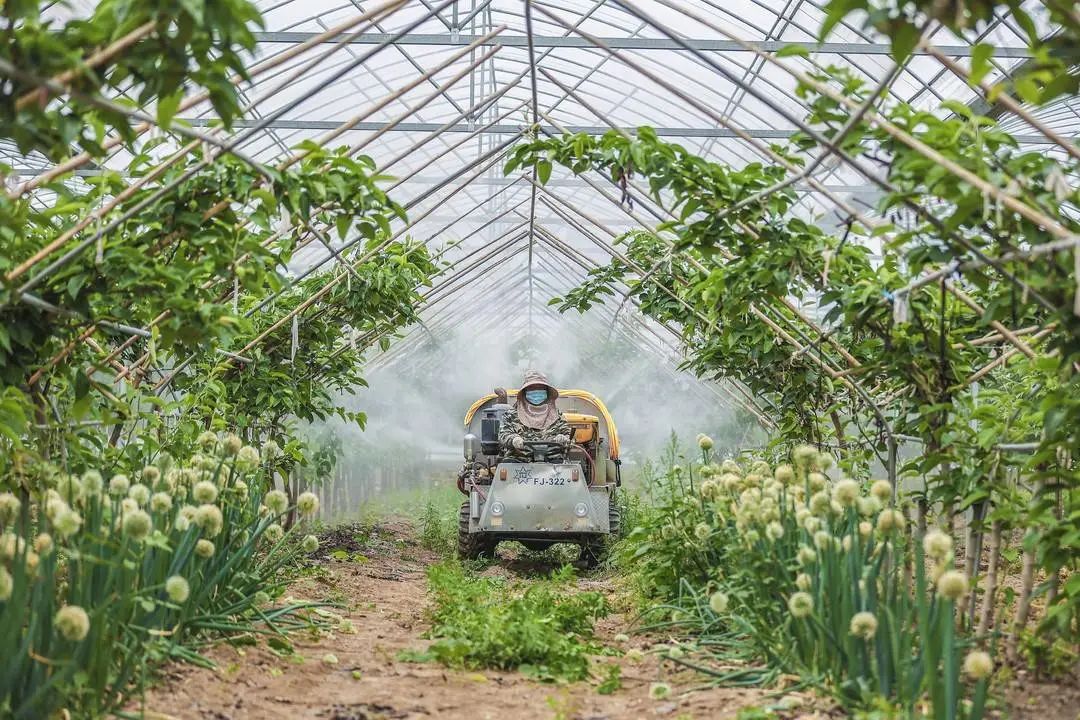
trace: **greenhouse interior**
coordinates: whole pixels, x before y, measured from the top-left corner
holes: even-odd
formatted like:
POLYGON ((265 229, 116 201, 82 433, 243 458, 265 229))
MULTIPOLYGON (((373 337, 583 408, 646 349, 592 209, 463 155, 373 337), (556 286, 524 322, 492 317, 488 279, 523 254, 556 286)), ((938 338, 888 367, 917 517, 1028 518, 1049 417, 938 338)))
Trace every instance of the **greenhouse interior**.
POLYGON ((0 9, 0 479, 0 719, 512 718, 519 720, 886 718, 1075 720, 1080 693, 1080 7, 1072 0, 6 0, 0 9))

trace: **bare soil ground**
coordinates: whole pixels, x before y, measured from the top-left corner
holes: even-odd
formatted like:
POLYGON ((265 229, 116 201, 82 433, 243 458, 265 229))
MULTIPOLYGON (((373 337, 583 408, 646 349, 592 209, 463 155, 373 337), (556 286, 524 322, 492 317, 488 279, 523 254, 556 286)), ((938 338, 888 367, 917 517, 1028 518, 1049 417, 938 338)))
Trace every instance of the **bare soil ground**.
MULTIPOLYGON (((294 585, 292 596, 314 600, 330 599, 346 606, 338 612, 351 620, 355 633, 300 634, 293 638, 296 656, 280 656, 264 643, 241 648, 221 642, 206 653, 218 666, 213 671, 184 665, 169 667, 161 683, 145 697, 146 718, 196 720, 264 720, 309 718, 323 720, 415 719, 610 720, 653 717, 688 718, 733 718, 740 708, 764 703, 762 690, 703 688, 701 676, 690 672, 674 674, 650 655, 638 665, 621 658, 604 658, 622 665, 623 688, 610 695, 598 695, 595 685, 586 682, 564 685, 539 683, 515 672, 449 670, 439 665, 407 663, 396 659, 400 650, 425 648, 426 566, 439 560, 437 555, 418 546, 407 524, 386 525, 368 538, 346 530, 324 542, 324 548, 340 548, 350 557, 327 558, 322 570, 294 585), (674 689, 670 699, 655 701, 648 697, 649 684, 662 679, 674 689), (337 659, 336 665, 323 661, 328 652, 337 659)), ((627 618, 611 615, 598 624, 597 635, 604 644, 615 646, 614 635, 624 630, 627 618)), ((578 581, 583 588, 613 593, 611 580, 585 577, 578 581)), ((495 564, 485 572, 512 574, 525 571, 510 560, 495 564)), ((634 639, 626 647, 648 648, 649 642, 634 639)))
MULTIPOLYGON (((372 529, 343 526, 323 537, 323 550, 315 571, 291 587, 292 598, 339 603, 337 613, 351 621, 352 631, 293 633, 294 654, 281 654, 264 642, 249 647, 219 643, 205 653, 218 665, 212 670, 183 665, 168 666, 161 683, 145 697, 145 717, 151 720, 389 720, 431 718, 454 720, 627 720, 632 718, 711 719, 735 718, 740 708, 777 705, 777 690, 706 687, 700 674, 663 667, 653 654, 636 664, 622 657, 597 659, 621 665, 622 688, 610 695, 598 694, 595 681, 560 685, 537 682, 516 672, 450 670, 436 664, 398 661, 399 651, 425 649, 426 567, 440 560, 439 554, 421 548, 407 523, 395 522, 372 529), (659 681, 670 683, 674 693, 666 700, 649 699, 649 684, 659 681)), ((1080 720, 1080 689, 1075 678, 1042 683, 1021 672, 1002 688, 1008 711, 992 710, 989 717, 1017 720, 1080 720)), ((784 718, 839 718, 844 714, 826 700, 791 692, 784 699, 794 707, 778 714, 784 718)), ((617 613, 597 622, 597 636, 603 644, 625 650, 635 647, 645 650, 666 638, 634 638, 621 646, 613 638, 625 630, 630 619, 617 613)), ((501 559, 482 572, 524 578, 543 570, 531 557, 516 557, 501 551, 501 559)), ((577 581, 579 588, 617 595, 612 578, 585 576, 577 581)))

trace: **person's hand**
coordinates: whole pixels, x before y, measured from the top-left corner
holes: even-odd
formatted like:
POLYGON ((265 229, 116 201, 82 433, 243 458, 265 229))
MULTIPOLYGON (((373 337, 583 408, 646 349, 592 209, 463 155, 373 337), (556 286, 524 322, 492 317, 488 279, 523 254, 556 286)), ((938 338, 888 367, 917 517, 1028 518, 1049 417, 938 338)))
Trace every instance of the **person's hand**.
POLYGON ((563 434, 554 437, 554 442, 560 445, 565 446, 570 444, 570 436, 563 434))
POLYGON ((519 450, 524 449, 525 443, 523 438, 519 435, 513 435, 510 439, 510 444, 514 449, 519 450))

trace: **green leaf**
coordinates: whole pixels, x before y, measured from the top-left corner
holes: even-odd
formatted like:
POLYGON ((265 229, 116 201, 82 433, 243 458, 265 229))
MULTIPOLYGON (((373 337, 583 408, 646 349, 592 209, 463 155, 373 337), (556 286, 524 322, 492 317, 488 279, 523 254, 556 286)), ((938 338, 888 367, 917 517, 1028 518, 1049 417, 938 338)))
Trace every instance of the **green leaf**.
POLYGON ((545 159, 537 162, 536 167, 538 179, 542 185, 546 185, 551 175, 552 169, 552 165, 550 161, 545 159))
POLYGON ((183 96, 183 90, 178 91, 161 97, 158 100, 156 108, 156 116, 158 125, 164 129, 169 128, 183 96))
POLYGON ((977 43, 972 49, 970 79, 970 84, 977 87, 991 68, 990 61, 994 52, 994 48, 991 44, 985 43, 977 43))
POLYGON ((336 229, 341 240, 345 240, 347 234, 352 221, 352 216, 348 214, 340 214, 335 220, 336 229))
POLYGON ((796 56, 801 57, 810 57, 810 50, 804 46, 799 44, 791 44, 783 47, 775 53, 775 57, 779 58, 796 56))
POLYGON ((920 33, 918 28, 912 24, 907 22, 901 22, 895 28, 891 36, 891 46, 893 59, 898 63, 902 62, 908 58, 918 43, 920 38, 920 33))

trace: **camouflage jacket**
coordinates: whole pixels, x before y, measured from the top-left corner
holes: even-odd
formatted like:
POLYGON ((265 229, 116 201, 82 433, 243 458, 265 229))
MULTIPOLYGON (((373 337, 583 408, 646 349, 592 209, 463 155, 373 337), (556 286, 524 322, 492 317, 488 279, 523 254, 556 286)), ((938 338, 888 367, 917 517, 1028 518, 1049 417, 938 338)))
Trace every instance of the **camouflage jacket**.
POLYGON ((532 454, 528 447, 521 450, 514 449, 510 443, 510 439, 515 435, 520 436, 526 441, 553 441, 560 436, 572 437, 572 431, 569 425, 563 418, 561 412, 553 423, 545 428, 539 429, 530 428, 521 423, 515 411, 510 411, 501 422, 499 436, 499 442, 507 457, 513 457, 518 459, 531 460, 532 454))

